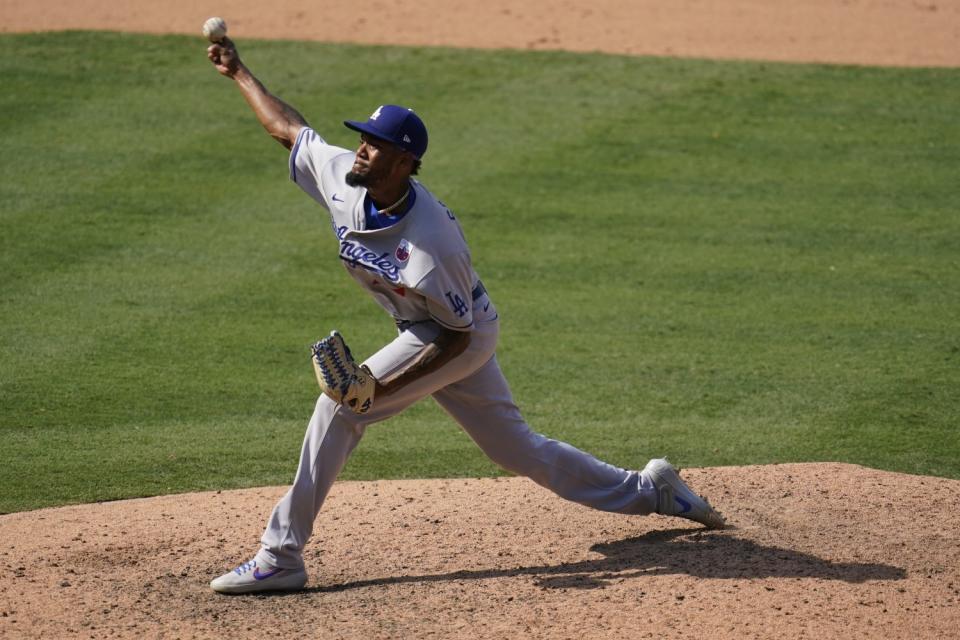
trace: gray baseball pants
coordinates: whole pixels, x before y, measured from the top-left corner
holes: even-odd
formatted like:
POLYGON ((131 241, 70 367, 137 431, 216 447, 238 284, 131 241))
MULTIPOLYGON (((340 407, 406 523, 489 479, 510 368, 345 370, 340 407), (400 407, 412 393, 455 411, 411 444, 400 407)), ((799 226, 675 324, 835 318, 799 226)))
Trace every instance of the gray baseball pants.
MULTIPOLYGON (((652 481, 636 471, 628 471, 603 462, 563 442, 550 439, 531 430, 520 414, 494 355, 498 333, 498 321, 478 324, 467 350, 436 371, 421 378, 392 395, 377 399, 368 414, 357 415, 321 394, 306 431, 299 466, 292 486, 274 509, 262 538, 257 561, 290 570, 303 567, 302 551, 311 534, 315 519, 334 481, 369 425, 389 418, 430 394, 460 425, 491 460, 512 473, 529 478, 564 498, 599 510, 629 514, 647 514, 656 510, 656 491, 652 481)), ((365 362, 378 379, 399 370, 440 333, 437 325, 428 322, 412 325, 365 362)))

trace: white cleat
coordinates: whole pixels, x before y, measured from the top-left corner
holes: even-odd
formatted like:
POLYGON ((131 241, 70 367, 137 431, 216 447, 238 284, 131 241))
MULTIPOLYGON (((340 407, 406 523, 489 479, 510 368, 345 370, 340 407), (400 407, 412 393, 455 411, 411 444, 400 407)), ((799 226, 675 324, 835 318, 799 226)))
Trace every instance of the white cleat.
POLYGON ((680 477, 676 469, 665 459, 652 459, 643 470, 650 478, 656 487, 658 494, 658 502, 657 513, 689 519, 700 523, 709 528, 720 529, 726 526, 724 518, 710 506, 706 500, 692 491, 680 477))
POLYGON ((307 575, 305 569, 288 570, 259 563, 254 559, 219 577, 210 582, 210 588, 219 593, 236 594, 253 593, 273 591, 296 591, 302 589, 307 581, 307 575))

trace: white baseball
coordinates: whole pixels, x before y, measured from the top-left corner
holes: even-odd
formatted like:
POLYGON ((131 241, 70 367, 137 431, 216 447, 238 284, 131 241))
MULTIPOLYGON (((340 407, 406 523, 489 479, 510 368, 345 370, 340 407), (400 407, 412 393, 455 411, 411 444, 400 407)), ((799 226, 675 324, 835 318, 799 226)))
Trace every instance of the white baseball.
POLYGON ((219 17, 211 17, 204 22, 202 29, 202 34, 212 42, 218 42, 226 35, 227 27, 225 21, 219 17))

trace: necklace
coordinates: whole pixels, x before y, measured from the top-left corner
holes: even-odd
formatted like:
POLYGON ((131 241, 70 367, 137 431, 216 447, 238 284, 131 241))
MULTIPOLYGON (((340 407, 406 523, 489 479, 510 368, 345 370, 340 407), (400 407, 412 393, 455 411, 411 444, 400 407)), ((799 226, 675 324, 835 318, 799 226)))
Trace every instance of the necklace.
POLYGON ((409 185, 408 188, 404 195, 397 201, 393 204, 386 208, 378 210, 378 213, 382 215, 388 215, 394 210, 404 203, 409 195, 410 191, 409 185))

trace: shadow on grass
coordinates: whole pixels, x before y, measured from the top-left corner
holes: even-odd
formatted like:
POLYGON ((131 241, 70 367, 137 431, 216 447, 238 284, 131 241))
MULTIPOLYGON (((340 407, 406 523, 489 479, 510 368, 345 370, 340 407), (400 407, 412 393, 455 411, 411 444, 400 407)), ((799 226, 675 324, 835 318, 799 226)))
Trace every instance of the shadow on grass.
POLYGON ((731 532, 693 532, 689 529, 671 529, 592 546, 591 551, 601 553, 605 558, 571 563, 503 569, 465 570, 441 574, 395 576, 309 588, 307 592, 335 592, 367 587, 399 584, 491 579, 522 576, 533 576, 537 585, 544 588, 603 588, 612 581, 655 575, 684 574, 701 578, 736 579, 779 577, 806 577, 858 583, 868 580, 901 580, 907 576, 906 570, 890 565, 871 563, 837 563, 794 550, 762 545, 735 537, 731 532))

